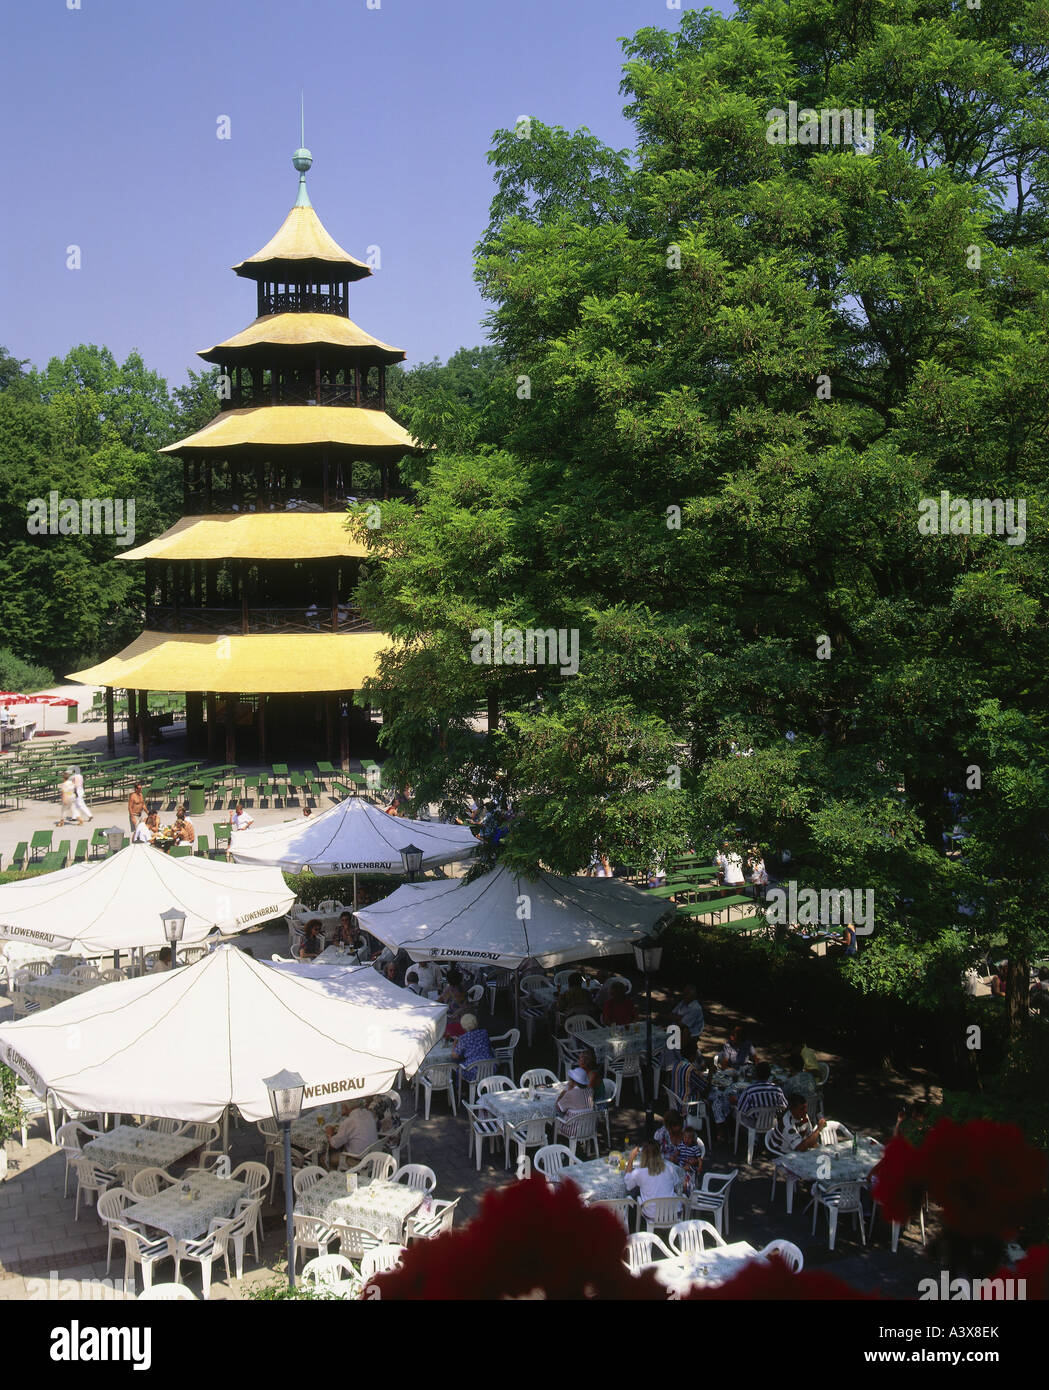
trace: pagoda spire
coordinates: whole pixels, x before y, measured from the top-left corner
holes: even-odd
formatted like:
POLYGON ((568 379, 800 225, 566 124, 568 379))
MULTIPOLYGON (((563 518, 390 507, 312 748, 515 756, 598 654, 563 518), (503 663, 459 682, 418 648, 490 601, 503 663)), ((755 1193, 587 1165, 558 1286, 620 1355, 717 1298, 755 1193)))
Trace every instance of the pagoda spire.
POLYGON ((312 207, 306 184, 306 173, 312 165, 312 153, 305 147, 304 124, 304 105, 303 94, 300 90, 300 146, 293 155, 293 165, 299 172, 299 188, 294 207, 312 207))

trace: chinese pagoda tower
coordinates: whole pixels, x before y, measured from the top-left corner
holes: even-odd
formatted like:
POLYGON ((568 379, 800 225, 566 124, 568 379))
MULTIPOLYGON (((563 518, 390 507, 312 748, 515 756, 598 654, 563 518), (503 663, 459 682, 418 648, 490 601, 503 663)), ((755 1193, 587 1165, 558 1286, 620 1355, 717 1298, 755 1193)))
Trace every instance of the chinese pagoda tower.
POLYGON ((369 718, 351 702, 390 639, 372 630, 350 601, 367 548, 349 537, 345 510, 351 501, 387 497, 398 488, 397 461, 419 445, 385 411, 385 370, 406 354, 369 335, 349 318, 349 285, 373 274, 371 268, 342 249, 325 230, 310 201, 305 182, 313 156, 301 147, 292 159, 299 176, 298 197, 276 235, 258 252, 232 268, 257 284, 257 317, 246 329, 198 355, 219 367, 219 413, 204 428, 160 451, 182 460, 185 516, 155 540, 119 556, 146 565, 146 631, 116 657, 70 678, 106 687, 107 733, 113 747, 113 688, 127 689, 130 722, 146 759, 150 719, 135 716, 148 707, 148 690, 185 691, 189 748, 235 764, 306 752, 348 761, 355 720, 361 736, 369 718))

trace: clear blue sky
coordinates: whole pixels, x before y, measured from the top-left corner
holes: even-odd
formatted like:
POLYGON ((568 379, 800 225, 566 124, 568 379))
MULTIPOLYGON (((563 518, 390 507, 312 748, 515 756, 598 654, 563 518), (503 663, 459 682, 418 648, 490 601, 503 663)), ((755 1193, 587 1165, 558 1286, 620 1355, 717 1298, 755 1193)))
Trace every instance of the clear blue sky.
POLYGON ((481 341, 484 306, 472 281, 472 249, 484 226, 493 183, 485 157, 492 132, 526 114, 572 129, 583 125, 617 148, 632 144, 632 131, 621 115, 619 37, 649 25, 676 27, 681 15, 660 0, 388 0, 372 11, 363 0, 83 0, 71 11, 66 0, 34 0, 5 7, 0 96, 7 138, 5 215, 0 221, 0 344, 39 365, 82 341, 107 345, 120 360, 134 347, 173 384, 181 383, 196 351, 244 328, 255 317, 254 286, 227 269, 269 240, 294 200, 297 183, 289 159, 298 142, 299 90, 305 88, 306 140, 316 161, 308 180, 312 201, 330 233, 353 255, 379 244, 383 269, 350 292, 353 319, 418 362, 481 341), (66 247, 81 246, 82 269, 66 269, 66 247), (216 139, 217 117, 230 117, 232 139, 216 139))

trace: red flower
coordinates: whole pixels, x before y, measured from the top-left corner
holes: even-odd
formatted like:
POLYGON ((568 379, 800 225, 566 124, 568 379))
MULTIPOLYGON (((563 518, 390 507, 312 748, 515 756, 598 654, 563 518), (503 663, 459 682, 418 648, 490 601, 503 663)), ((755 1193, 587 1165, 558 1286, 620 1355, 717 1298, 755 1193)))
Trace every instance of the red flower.
POLYGON ((901 1135, 888 1140, 882 1159, 872 1174, 872 1189, 874 1200, 881 1205, 887 1219, 905 1224, 917 1213, 926 1189, 924 1150, 917 1150, 901 1135))
POLYGON ((373 1283, 380 1299, 477 1300, 535 1296, 564 1300, 588 1298, 666 1300, 666 1290, 649 1274, 635 1278, 623 1264, 627 1236, 619 1222, 609 1212, 584 1206, 575 1187, 567 1183, 552 1189, 536 1174, 531 1179, 485 1193, 476 1219, 431 1241, 417 1241, 409 1249, 399 1269, 377 1276, 373 1283))
POLYGON ((1046 1156, 1026 1144, 1020 1127, 979 1120, 960 1126, 945 1118, 932 1129, 920 1152, 931 1198, 942 1207, 944 1224, 959 1234, 971 1238, 1010 1238, 1029 1215, 1032 1202, 1046 1186, 1046 1156))
POLYGON ((768 1261, 751 1261, 729 1280, 719 1286, 694 1288, 681 1301, 722 1300, 764 1300, 785 1301, 860 1300, 877 1298, 874 1294, 866 1295, 832 1274, 819 1271, 793 1273, 778 1255, 773 1254, 768 1261))

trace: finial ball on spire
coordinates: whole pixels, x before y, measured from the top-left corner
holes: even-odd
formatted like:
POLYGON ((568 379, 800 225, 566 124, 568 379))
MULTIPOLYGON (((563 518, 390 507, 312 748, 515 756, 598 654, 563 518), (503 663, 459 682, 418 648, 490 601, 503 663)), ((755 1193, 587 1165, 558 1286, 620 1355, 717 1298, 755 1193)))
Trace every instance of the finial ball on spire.
POLYGON ((293 155, 293 167, 302 174, 310 169, 313 161, 311 152, 307 149, 303 148, 299 148, 293 155))

